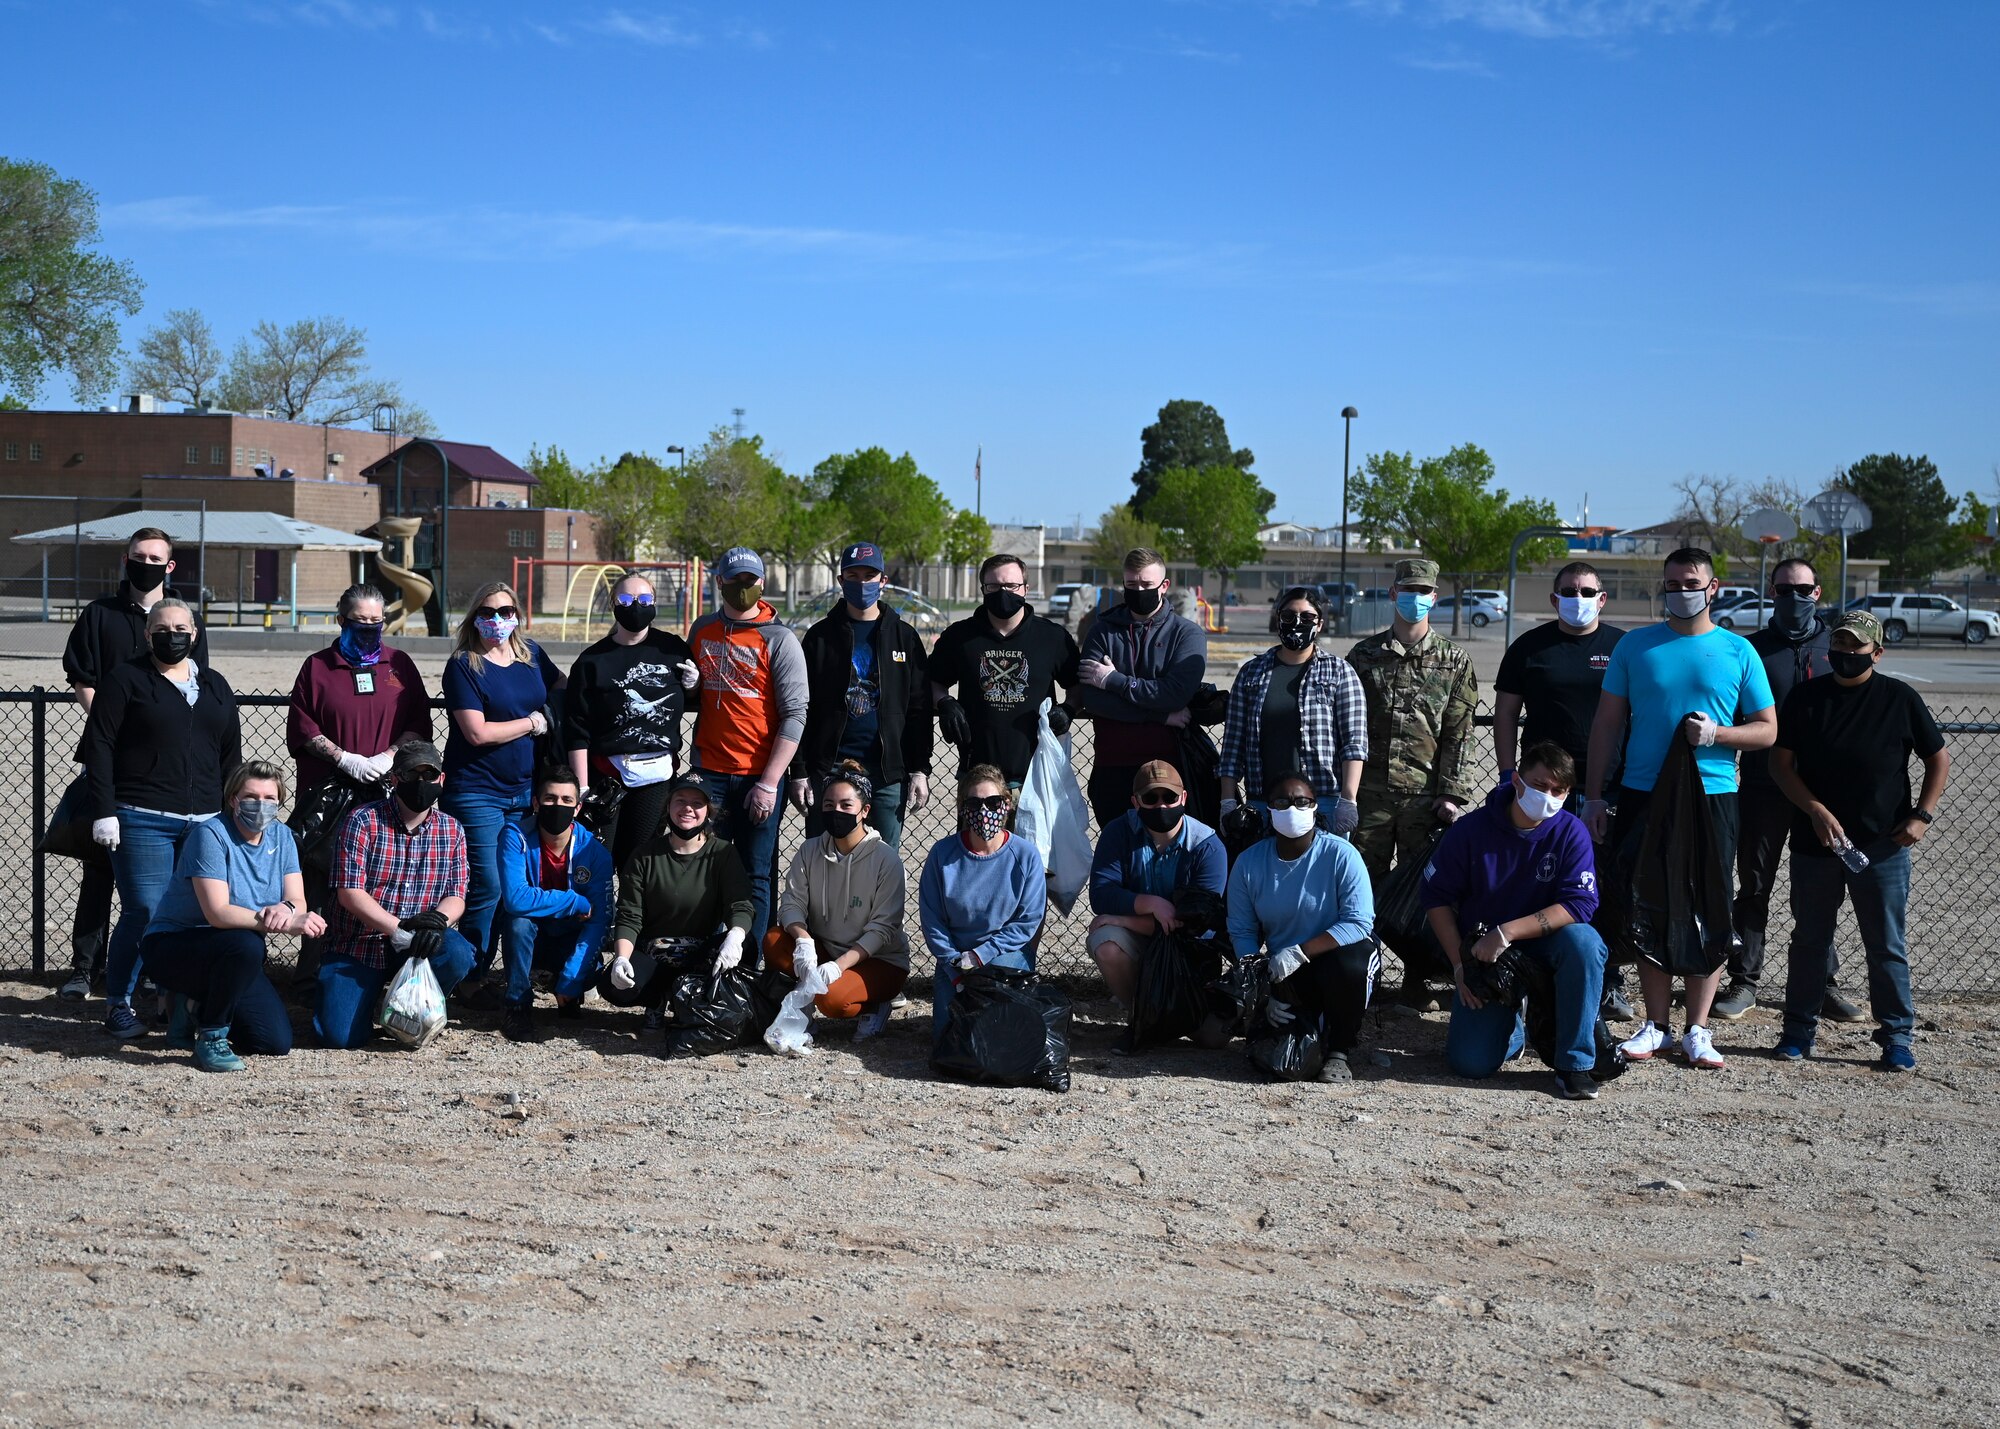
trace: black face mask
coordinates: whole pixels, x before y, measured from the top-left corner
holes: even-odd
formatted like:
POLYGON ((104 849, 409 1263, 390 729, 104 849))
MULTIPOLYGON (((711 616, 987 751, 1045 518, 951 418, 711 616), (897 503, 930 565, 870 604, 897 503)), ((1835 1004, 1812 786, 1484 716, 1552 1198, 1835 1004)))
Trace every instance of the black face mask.
POLYGON ((1830 650, 1828 656, 1830 666, 1837 676, 1850 679, 1860 676, 1872 668, 1874 661, 1874 652, 1830 650))
POLYGON ((1164 833, 1173 828, 1186 815, 1183 803, 1164 806, 1141 805, 1138 810, 1140 821, 1149 830, 1156 833, 1164 833))
POLYGON ((396 797, 410 812, 423 812, 429 810, 438 802, 442 792, 442 781, 438 779, 422 779, 418 780, 404 780, 396 787, 396 797))
POLYGON ((619 626, 628 631, 635 632, 644 630, 651 626, 657 613, 657 606, 652 603, 635 603, 628 605, 615 605, 613 609, 614 619, 619 626))
POLYGON ((1312 644, 1317 631, 1317 622, 1309 618, 1301 621, 1280 620, 1278 632, 1280 641, 1287 649, 1296 651, 1306 649, 1312 644))
POLYGON ((163 664, 177 664, 186 658, 193 645, 193 635, 189 632, 163 629, 154 631, 149 635, 149 644, 155 658, 163 664))
POLYGON ((1124 603, 1134 616, 1141 619, 1148 618, 1160 609, 1163 597, 1162 591, 1158 588, 1140 590, 1127 588, 1124 594, 1124 603))
POLYGON ((713 815, 706 815, 700 824, 686 830, 670 820, 667 824, 666 831, 670 838, 684 842, 691 842, 704 836, 713 823, 713 815))
POLYGON ((126 580, 134 591, 145 593, 158 589, 165 581, 167 574, 166 566, 128 559, 125 564, 126 580))
POLYGON ((856 812, 839 810, 822 810, 821 819, 828 833, 837 839, 844 839, 852 834, 859 825, 860 817, 856 812))
POLYGON ((542 833, 551 837, 558 837, 570 829, 577 812, 576 807, 556 804, 540 806, 536 812, 537 826, 542 833))
POLYGON ((985 610, 997 620, 1010 620, 1026 606, 1025 596, 1010 590, 999 590, 984 594, 982 602, 985 610))

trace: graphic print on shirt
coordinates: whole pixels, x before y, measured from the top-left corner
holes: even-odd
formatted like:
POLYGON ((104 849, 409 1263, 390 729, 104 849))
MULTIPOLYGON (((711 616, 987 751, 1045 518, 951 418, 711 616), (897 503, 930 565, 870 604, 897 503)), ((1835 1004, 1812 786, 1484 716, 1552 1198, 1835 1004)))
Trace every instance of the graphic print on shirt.
POLYGON ((982 696, 990 707, 1013 707, 1026 703, 1029 675, 1027 654, 1024 650, 1004 649, 988 649, 979 653, 979 679, 982 696))
POLYGON ((874 714, 879 700, 879 684, 876 674, 876 652, 872 641, 856 640, 850 666, 850 678, 846 699, 847 714, 850 720, 867 718, 874 714))
POLYGON ((610 735, 620 746, 650 749, 670 748, 677 731, 678 712, 672 707, 679 689, 678 674, 668 666, 652 663, 640 663, 632 666, 620 676, 616 685, 619 695, 610 735))
POLYGON ((708 690, 752 700, 761 699, 759 650, 752 645, 718 641, 706 641, 698 655, 704 686, 708 690))

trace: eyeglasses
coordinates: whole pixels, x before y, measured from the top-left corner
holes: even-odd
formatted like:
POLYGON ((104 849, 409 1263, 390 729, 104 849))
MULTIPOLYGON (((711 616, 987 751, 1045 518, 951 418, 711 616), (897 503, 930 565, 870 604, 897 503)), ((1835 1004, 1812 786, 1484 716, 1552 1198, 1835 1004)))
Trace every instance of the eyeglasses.
POLYGON ((1312 809, 1317 807, 1317 799, 1310 795, 1297 795, 1287 798, 1275 798, 1268 801, 1271 809, 1312 809))
POLYGON ((649 607, 655 605, 656 601, 654 596, 650 594, 623 593, 614 596, 615 603, 620 607, 628 608, 635 605, 649 607))
POLYGON ((1138 796, 1140 804, 1147 807, 1169 807, 1177 805, 1182 802, 1183 796, 1180 792, 1169 789, 1153 789, 1138 796))
POLYGON ((1004 591, 1009 591, 1017 593, 1025 593, 1027 588, 1025 582, 989 582, 982 583, 982 592, 988 594, 1004 591))
POLYGON ((511 604, 497 607, 482 607, 474 613, 477 618, 492 619, 506 619, 518 617, 518 609, 511 604))
POLYGON ((1563 597, 1587 599, 1593 599, 1603 594, 1602 589, 1574 586, 1558 587, 1557 594, 1563 597))
POLYGON ((1008 797, 1003 794, 990 796, 969 796, 962 800, 961 807, 967 811, 982 808, 991 811, 1002 811, 1008 807, 1008 797))
POLYGON ((1801 597, 1811 597, 1816 589, 1816 584, 1806 583, 1780 583, 1773 586, 1773 592, 1801 597))

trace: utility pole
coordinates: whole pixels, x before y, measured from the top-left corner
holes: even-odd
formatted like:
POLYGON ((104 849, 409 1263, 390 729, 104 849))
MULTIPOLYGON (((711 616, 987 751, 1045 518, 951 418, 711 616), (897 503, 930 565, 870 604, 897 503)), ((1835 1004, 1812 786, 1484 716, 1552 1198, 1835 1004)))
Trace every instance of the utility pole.
POLYGON ((739 406, 732 409, 734 417, 733 433, 736 441, 742 441, 745 435, 744 418, 747 410, 739 406))

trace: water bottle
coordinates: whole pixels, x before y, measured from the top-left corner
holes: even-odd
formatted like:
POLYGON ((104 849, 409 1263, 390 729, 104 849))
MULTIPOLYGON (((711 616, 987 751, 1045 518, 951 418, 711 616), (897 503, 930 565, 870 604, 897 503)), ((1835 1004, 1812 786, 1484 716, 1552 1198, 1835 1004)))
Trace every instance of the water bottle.
POLYGON ((1850 873, 1860 873, 1870 865, 1870 859, 1850 841, 1843 838, 1837 846, 1836 851, 1841 860, 1850 873))

